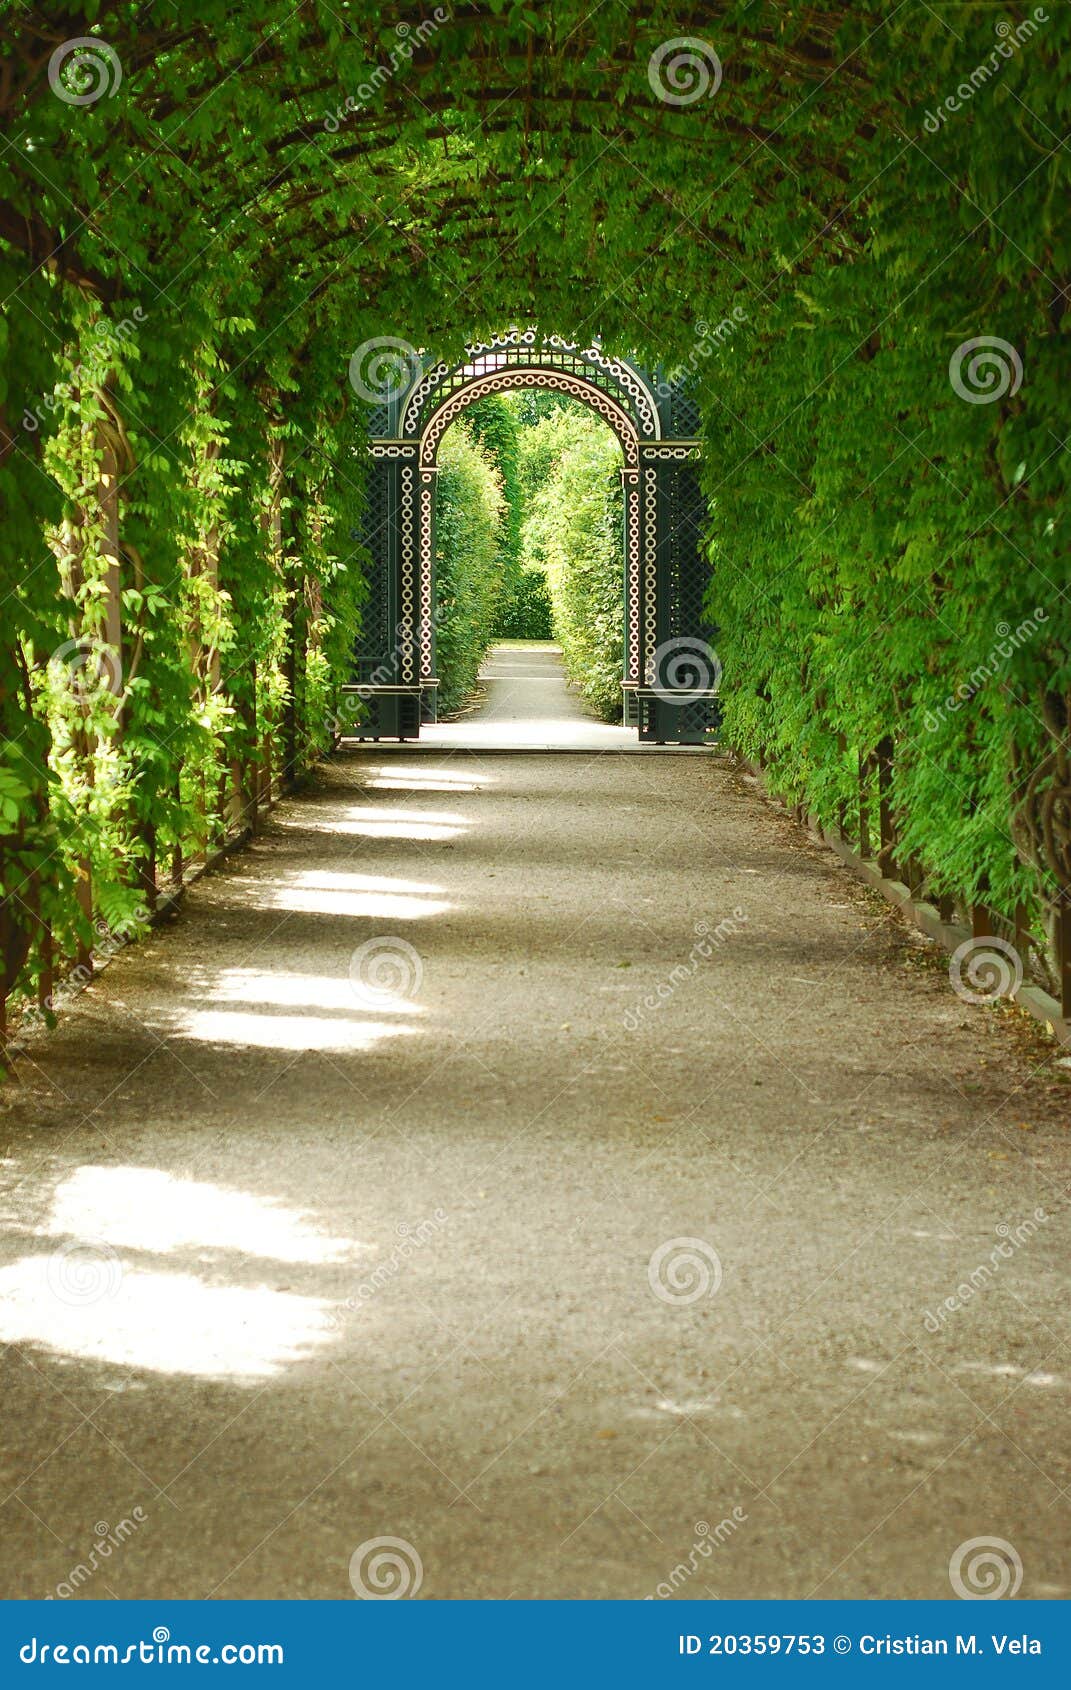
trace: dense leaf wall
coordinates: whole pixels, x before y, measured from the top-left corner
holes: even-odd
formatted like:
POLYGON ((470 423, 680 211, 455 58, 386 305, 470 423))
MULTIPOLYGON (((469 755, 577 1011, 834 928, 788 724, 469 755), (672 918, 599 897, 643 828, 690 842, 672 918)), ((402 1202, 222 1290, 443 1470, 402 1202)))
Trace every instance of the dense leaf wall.
POLYGON ((52 972, 92 945, 99 913, 116 922, 226 834, 255 823, 269 788, 332 740, 339 679, 363 599, 358 446, 369 409, 346 375, 360 347, 389 335, 449 358, 509 322, 531 322, 691 376, 702 405, 712 573, 728 735, 827 819, 856 816, 885 797, 902 870, 961 900, 1056 922, 1071 880, 1067 463, 1071 217, 1066 140, 1071 9, 877 4, 593 7, 581 0, 535 9, 506 0, 388 11, 366 2, 95 0, 79 10, 0 3, 0 292, 4 301, 0 413, 0 868, 3 975, 49 996, 52 972), (88 30, 102 45, 79 69, 72 37, 88 30), (985 339, 1001 365, 979 367, 970 349, 985 339))
POLYGON ((618 440, 594 413, 578 405, 552 409, 521 433, 521 484, 524 494, 523 554, 529 573, 543 573, 549 593, 553 634, 562 647, 563 661, 570 682, 598 715, 609 721, 621 720, 624 628, 622 461, 618 440))
POLYGON ((481 663, 492 639, 504 586, 502 567, 502 538, 508 511, 501 478, 486 445, 486 438, 461 421, 448 430, 439 452, 435 577, 438 696, 439 714, 448 714, 464 703, 474 688, 481 663))

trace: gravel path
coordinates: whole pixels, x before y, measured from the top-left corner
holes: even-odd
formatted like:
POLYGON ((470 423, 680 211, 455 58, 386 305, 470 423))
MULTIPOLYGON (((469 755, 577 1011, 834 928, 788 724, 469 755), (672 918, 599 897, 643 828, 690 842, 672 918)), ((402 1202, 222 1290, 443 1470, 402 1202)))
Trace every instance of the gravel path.
POLYGON ((1015 1012, 964 1006, 927 949, 722 762, 705 756, 432 754, 371 747, 331 763, 312 792, 279 808, 266 838, 194 887, 178 920, 108 968, 2 1093, 6 1230, 0 1288, 6 1378, 0 1595, 343 1597, 377 1572, 377 1538, 400 1538, 423 1597, 947 1597, 950 1559, 968 1539, 1000 1538, 999 1565, 1027 1597, 1068 1595, 1067 1070, 1015 1012))
POLYGON ((577 693, 567 688, 561 663, 560 648, 552 644, 502 643, 492 649, 481 668, 482 695, 479 709, 461 715, 458 719, 422 727, 419 745, 440 750, 474 749, 640 750, 636 729, 599 721, 588 712, 577 693))

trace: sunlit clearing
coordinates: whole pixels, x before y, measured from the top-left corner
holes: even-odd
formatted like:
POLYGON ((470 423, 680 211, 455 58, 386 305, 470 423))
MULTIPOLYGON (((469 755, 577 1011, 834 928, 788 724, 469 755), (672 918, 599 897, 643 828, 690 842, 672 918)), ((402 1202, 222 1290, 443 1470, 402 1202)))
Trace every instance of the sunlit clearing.
POLYGON ((578 747, 595 749, 604 744, 608 747, 634 744, 634 730, 584 717, 574 719, 557 716, 542 718, 526 715, 512 717, 504 715, 485 720, 465 719, 433 729, 432 733, 441 733, 448 744, 453 743, 475 750, 502 748, 509 746, 559 748, 578 747))
POLYGON ((400 893, 441 897, 444 893, 444 887, 426 882, 405 879, 395 875, 388 876, 364 874, 347 871, 301 870, 288 877, 288 881, 295 885, 320 889, 335 889, 349 891, 400 893))
POLYGON ((36 1256, 22 1259, 0 1272, 0 1341, 36 1345, 55 1354, 158 1372, 222 1379, 264 1379, 305 1358, 334 1336, 331 1303, 265 1288, 210 1287, 191 1275, 126 1269, 114 1290, 93 1300, 63 1300, 50 1283, 48 1257, 36 1256))
POLYGON ((83 1166, 56 1188, 48 1223, 40 1231, 50 1235, 67 1234, 104 1240, 110 1245, 162 1253, 186 1246, 205 1246, 289 1262, 314 1264, 345 1261, 372 1248, 352 1240, 323 1234, 307 1214, 253 1194, 208 1183, 176 1177, 163 1170, 134 1167, 83 1166))
POLYGON ((397 777, 388 778, 384 777, 367 782, 370 787, 382 790, 422 792, 443 792, 450 793, 479 791, 479 786, 475 783, 441 783, 428 780, 418 782, 397 777))
POLYGON ((405 895, 335 890, 326 888, 283 887, 271 890, 271 904, 275 908, 299 912, 338 914, 386 921, 419 919, 420 917, 443 913, 453 907, 447 902, 431 902, 405 895))
POLYGON ((363 805, 346 818, 307 820, 302 817, 288 822, 284 820, 279 825, 328 834, 369 838, 390 838, 433 841, 453 838, 464 828, 470 825, 465 818, 449 813, 413 810, 406 807, 391 810, 363 805))
POLYGON ((497 776, 480 772, 478 780, 474 782, 467 776, 453 770, 446 764, 437 765, 425 763, 421 765, 406 765, 393 763, 378 765, 377 773, 380 777, 388 779, 398 778, 417 782, 432 781, 439 783, 438 789, 447 790, 450 785, 461 791, 476 790, 481 787, 497 783, 497 776))
POLYGON ((493 783, 495 777, 482 774, 475 780, 454 774, 444 767, 417 767, 390 764, 378 766, 376 778, 366 781, 367 788, 398 791, 459 793, 476 792, 493 783))
POLYGON ((994 1363, 968 1362, 957 1365, 954 1370, 957 1373, 969 1373, 986 1376, 996 1379, 1019 1379, 1025 1386, 1042 1387, 1065 1387, 1066 1381, 1059 1375, 1037 1369, 1028 1369, 1014 1363, 994 1363))
POLYGON ((426 894, 440 892, 439 888, 392 878, 302 870, 282 884, 268 888, 272 907, 296 911, 349 915, 385 921, 406 921, 443 913, 452 907, 449 902, 430 898, 426 894))
MULTIPOLYGON (((249 969, 230 969, 223 972, 212 988, 212 996, 226 1001, 349 1011, 353 1013, 358 1003, 358 992, 349 977, 270 973, 249 969)), ((378 985, 375 990, 375 1012, 422 1014, 424 1009, 402 993, 393 993, 378 985)), ((366 995, 360 998, 360 1012, 366 1014, 370 1006, 366 995)))
MULTIPOLYGON (((370 1050, 383 1039, 412 1033, 412 1028, 369 1021, 350 1021, 306 1014, 290 1016, 233 1011, 200 1010, 190 1013, 180 1031, 182 1035, 204 1041, 291 1051, 333 1051, 346 1052, 370 1050)), ((376 1000, 376 1011, 391 1012, 395 1007, 384 993, 384 1001, 376 1000)))
POLYGON ((416 842, 433 842, 455 838, 460 829, 398 819, 392 822, 380 821, 347 824, 340 830, 350 835, 372 839, 410 840, 416 842))
MULTIPOLYGON (((407 817, 431 825, 455 827, 463 827, 471 825, 469 818, 454 812, 435 810, 419 810, 406 807, 403 813, 407 817)), ((350 815, 362 819, 387 821, 397 819, 400 812, 394 807, 388 808, 362 804, 349 811, 350 815)))

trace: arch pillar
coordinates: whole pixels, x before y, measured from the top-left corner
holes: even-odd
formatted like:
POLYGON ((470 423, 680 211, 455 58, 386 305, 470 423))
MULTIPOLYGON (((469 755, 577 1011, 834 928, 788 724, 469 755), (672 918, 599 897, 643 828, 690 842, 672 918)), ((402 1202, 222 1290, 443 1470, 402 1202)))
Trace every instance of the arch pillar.
POLYGON ((702 547, 706 508, 698 479, 699 441, 692 439, 640 442, 639 491, 641 529, 638 656, 631 672, 625 668, 626 719, 635 723, 641 740, 660 743, 702 743, 719 720, 717 696, 721 672, 712 648, 716 630, 705 608, 709 574, 702 547))
POLYGON ((397 439, 372 440, 368 446, 367 501, 363 531, 352 536, 362 538, 369 554, 369 596, 363 611, 362 631, 354 649, 351 682, 343 687, 342 714, 362 737, 407 739, 419 736, 422 690, 420 638, 419 515, 418 491, 421 481, 418 443, 397 439))

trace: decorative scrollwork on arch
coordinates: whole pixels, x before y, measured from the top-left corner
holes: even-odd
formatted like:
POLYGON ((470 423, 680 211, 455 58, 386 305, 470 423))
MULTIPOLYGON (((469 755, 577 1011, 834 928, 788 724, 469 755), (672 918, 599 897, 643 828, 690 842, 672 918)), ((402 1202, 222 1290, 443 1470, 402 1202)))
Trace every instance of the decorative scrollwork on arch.
POLYGON ((600 389, 581 378, 547 367, 510 367, 474 379, 455 393, 430 414, 420 441, 420 464, 425 468, 434 465, 442 436, 450 425, 465 408, 488 394, 533 387, 563 393, 584 403, 603 417, 620 441, 626 467, 635 468, 639 463, 639 441, 633 420, 621 406, 600 389))
POLYGON ((658 402, 647 375, 626 361, 606 355, 597 344, 585 345, 529 328, 492 336, 488 342, 467 346, 465 361, 455 367, 441 361, 424 372, 402 400, 398 420, 398 438, 405 439, 423 436, 433 414, 456 394, 489 375, 537 368, 586 382, 584 397, 593 389, 617 404, 629 419, 638 438, 653 442, 662 439, 662 424, 658 402))

